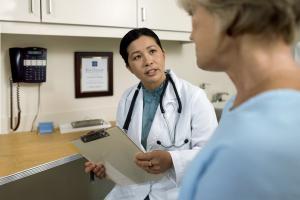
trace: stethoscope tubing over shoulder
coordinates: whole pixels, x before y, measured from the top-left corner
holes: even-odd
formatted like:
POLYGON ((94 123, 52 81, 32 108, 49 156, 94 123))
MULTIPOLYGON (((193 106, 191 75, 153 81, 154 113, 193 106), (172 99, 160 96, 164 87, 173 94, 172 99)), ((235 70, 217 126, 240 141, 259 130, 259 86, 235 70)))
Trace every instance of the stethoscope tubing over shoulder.
POLYGON ((133 96, 132 101, 130 105, 130 106, 125 122, 123 126, 123 129, 126 130, 127 133, 129 125, 130 124, 133 111, 136 100, 140 89, 142 84, 140 83, 142 82, 140 82, 137 87, 133 96))
POLYGON ((182 105, 181 100, 180 98, 175 84, 169 73, 166 73, 166 83, 164 85, 163 90, 160 96, 160 107, 161 113, 163 113, 164 115, 165 111, 163 105, 163 97, 165 93, 169 80, 170 81, 172 85, 173 86, 177 101, 178 101, 178 113, 181 113, 182 109, 182 105))
MULTIPOLYGON (((163 98, 169 81, 170 81, 172 86, 173 86, 174 91, 178 104, 178 109, 177 111, 179 115, 182 111, 182 105, 181 100, 178 93, 176 86, 171 76, 167 71, 166 74, 166 79, 162 92, 160 96, 160 109, 162 114, 163 114, 165 121, 166 121, 170 136, 171 138, 170 128, 168 123, 165 118, 164 113, 165 115, 165 110, 163 106, 163 98)), ((137 87, 135 91, 129 108, 125 122, 123 126, 123 128, 127 133, 130 124, 132 115, 137 97, 142 85, 142 83, 140 82, 137 87)), ((179 148, 188 143, 190 141, 187 139, 185 139, 181 145, 175 145, 176 135, 176 128, 179 117, 178 117, 177 121, 175 124, 174 138, 171 145, 163 145, 161 141, 159 140, 157 140, 157 144, 165 148, 170 148, 174 147, 179 148)))

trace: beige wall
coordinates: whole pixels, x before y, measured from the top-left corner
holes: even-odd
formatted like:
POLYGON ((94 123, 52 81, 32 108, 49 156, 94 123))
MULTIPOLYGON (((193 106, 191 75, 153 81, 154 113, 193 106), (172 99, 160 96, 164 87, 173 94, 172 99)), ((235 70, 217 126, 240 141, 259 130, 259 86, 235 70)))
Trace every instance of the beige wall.
MULTIPOLYGON (((47 81, 41 85, 41 102, 39 115, 36 123, 43 121, 53 121, 56 127, 62 123, 66 123, 71 121, 99 117, 108 120, 115 120, 116 110, 119 98, 124 90, 138 81, 126 68, 118 52, 119 39, 72 37, 46 36, 18 35, 2 34, 1 39, 1 73, 0 71, 1 79, 1 133, 9 132, 9 78, 10 74, 8 50, 11 47, 41 46, 48 49, 47 70, 47 81), (82 98, 76 100, 74 89, 74 51, 109 51, 113 52, 113 61, 114 95, 106 97, 82 98)), ((207 91, 209 96, 213 93, 223 91, 234 93, 233 87, 227 76, 222 73, 217 73, 205 72, 196 68, 195 58, 194 45, 190 43, 183 44, 178 42, 162 41, 167 54, 167 67, 175 71, 180 77, 188 80, 198 86, 201 82, 210 83, 207 91)), ((25 84, 21 84, 20 92, 22 115, 21 125, 18 131, 27 131, 31 129, 32 122, 37 110, 38 86, 35 84, 25 84)))

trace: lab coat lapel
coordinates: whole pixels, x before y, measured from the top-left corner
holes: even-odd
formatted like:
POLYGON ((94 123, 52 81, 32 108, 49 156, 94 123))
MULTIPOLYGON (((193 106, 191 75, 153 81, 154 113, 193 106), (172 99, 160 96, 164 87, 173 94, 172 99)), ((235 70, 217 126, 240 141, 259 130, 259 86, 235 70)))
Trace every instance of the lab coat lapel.
POLYGON ((139 143, 141 148, 143 146, 140 144, 141 138, 142 122, 143 115, 143 90, 141 89, 136 100, 132 117, 132 120, 130 125, 131 127, 129 131, 129 135, 138 145, 139 143))

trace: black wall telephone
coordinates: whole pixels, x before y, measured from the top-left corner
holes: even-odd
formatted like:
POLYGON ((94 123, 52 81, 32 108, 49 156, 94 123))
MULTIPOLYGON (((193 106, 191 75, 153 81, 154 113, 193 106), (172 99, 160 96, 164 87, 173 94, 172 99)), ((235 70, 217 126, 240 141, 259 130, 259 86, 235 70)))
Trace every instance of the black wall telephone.
POLYGON ((11 71, 12 79, 10 80, 11 92, 11 109, 10 126, 13 131, 17 130, 20 124, 21 118, 21 114, 19 94, 19 82, 34 83, 40 83, 46 81, 46 73, 47 49, 39 47, 33 47, 21 48, 15 47, 9 49, 10 62, 11 66, 11 71), (17 121, 15 126, 13 126, 13 114, 14 116, 13 109, 13 83, 17 83, 17 100, 18 116, 17 121))
POLYGON ((14 47, 16 48, 10 48, 9 51, 11 67, 11 70, 13 82, 21 82, 34 83, 45 82, 46 80, 46 67, 47 51, 45 48, 35 47, 20 48, 14 47))

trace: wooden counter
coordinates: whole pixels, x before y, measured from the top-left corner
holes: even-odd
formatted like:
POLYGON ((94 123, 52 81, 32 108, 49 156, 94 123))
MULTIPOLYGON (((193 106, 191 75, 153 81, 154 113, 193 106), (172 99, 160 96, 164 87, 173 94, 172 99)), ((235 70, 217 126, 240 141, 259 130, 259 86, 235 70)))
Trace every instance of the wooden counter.
POLYGON ((22 171, 35 166, 39 165, 78 153, 75 147, 70 144, 70 141, 77 139, 82 135, 89 131, 85 131, 79 132, 62 134, 57 130, 56 132, 49 134, 41 134, 27 132, 25 133, 12 133, 8 134, 0 135, 0 177, 6 176, 14 173, 22 171))

